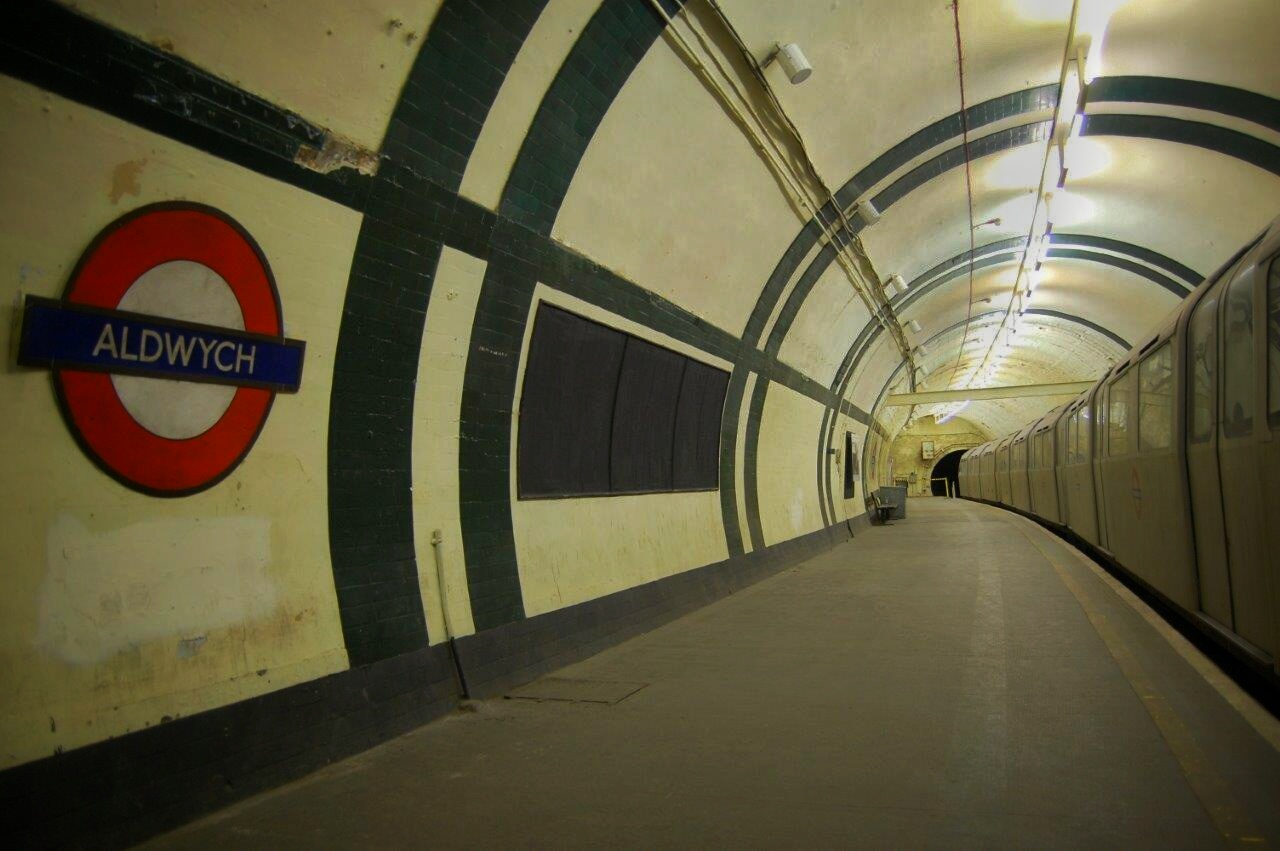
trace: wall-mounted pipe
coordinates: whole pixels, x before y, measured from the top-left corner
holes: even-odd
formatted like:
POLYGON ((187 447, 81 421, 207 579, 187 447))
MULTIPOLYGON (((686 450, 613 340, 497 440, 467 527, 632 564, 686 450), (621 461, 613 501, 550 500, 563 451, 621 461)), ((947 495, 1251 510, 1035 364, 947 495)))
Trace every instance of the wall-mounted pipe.
POLYGON ((437 589, 446 636, 450 646, 451 654, 463 699, 469 697, 469 691, 458 653, 450 614, 447 589, 445 578, 443 550, 443 537, 441 529, 433 529, 430 541, 432 547, 437 581, 437 589))

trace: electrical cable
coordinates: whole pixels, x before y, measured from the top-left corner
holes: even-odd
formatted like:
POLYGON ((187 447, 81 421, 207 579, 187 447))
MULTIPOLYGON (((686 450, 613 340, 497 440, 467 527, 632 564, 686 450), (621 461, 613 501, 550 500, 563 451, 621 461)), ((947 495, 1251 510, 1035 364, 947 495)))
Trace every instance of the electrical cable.
MULTIPOLYGON (((1079 0, 1073 0, 1064 48, 1055 107, 1046 141, 1046 148, 1026 243, 1013 286, 1009 302, 999 328, 978 367, 966 382, 966 387, 971 386, 974 378, 989 361, 1000 333, 1013 314, 1014 305, 1021 287, 1029 257, 1034 245, 1035 231, 1041 205, 1044 200, 1044 191, 1049 160, 1053 149, 1058 126, 1058 117, 1062 108, 1062 98, 1071 60, 1079 8, 1079 0)), ((1079 68, 1077 72, 1083 74, 1083 68, 1079 68)))
POLYGON ((747 65, 766 97, 769 105, 799 153, 799 165, 780 148, 766 120, 756 109, 699 30, 685 13, 687 7, 682 7, 678 15, 726 84, 717 81, 684 36, 674 25, 674 19, 657 0, 650 0, 650 4, 668 24, 666 32, 679 51, 722 103, 770 168, 785 186, 792 202, 797 204, 820 225, 823 235, 835 249, 835 258, 873 319, 879 318, 890 332, 906 360, 911 361, 910 349, 894 313, 879 287, 879 277, 844 211, 839 205, 809 155, 802 136, 781 105, 754 57, 746 48, 739 34, 713 0, 706 0, 742 54, 747 65), (837 221, 831 221, 823 211, 829 208, 835 211, 837 221), (852 247, 852 263, 842 248, 852 247), (741 108, 733 103, 735 99, 741 103, 741 108))
POLYGON ((968 269, 968 293, 965 327, 957 357, 948 382, 948 387, 953 384, 962 359, 964 344, 967 340, 972 314, 974 287, 975 241, 974 211, 968 122, 964 75, 964 62, 959 13, 960 0, 953 0, 952 4, 958 71, 960 106, 966 187, 970 246, 968 269))

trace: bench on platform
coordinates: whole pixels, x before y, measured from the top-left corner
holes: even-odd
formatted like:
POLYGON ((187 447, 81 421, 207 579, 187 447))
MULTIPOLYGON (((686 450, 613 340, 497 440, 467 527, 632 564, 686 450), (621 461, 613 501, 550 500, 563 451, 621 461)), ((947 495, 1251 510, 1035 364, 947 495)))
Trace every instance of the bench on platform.
POLYGON ((878 493, 872 492, 872 504, 881 525, 887 525, 889 520, 893 513, 898 507, 897 503, 882 500, 878 493))

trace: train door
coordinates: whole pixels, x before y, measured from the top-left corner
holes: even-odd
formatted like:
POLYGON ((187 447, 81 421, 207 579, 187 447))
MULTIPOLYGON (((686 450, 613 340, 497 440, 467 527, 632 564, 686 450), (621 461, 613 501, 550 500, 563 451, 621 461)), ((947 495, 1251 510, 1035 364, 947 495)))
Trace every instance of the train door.
POLYGON ((1216 419, 1219 351, 1217 329, 1219 300, 1223 287, 1220 283, 1209 290, 1193 310, 1187 332, 1187 363, 1188 375, 1186 400, 1187 438, 1186 454, 1197 563, 1201 611, 1227 628, 1234 629, 1234 620, 1231 608, 1231 585, 1223 517, 1221 481, 1219 476, 1216 419))
POLYGON ((997 498, 1001 504, 1008 506, 1013 504, 1010 472, 1011 464, 1011 451, 1012 438, 1010 437, 997 446, 996 456, 997 464, 996 468, 997 498))
MULTIPOLYGON (((1265 309, 1267 342, 1265 368, 1267 376, 1265 384, 1266 389, 1267 432, 1261 446, 1262 476, 1266 489, 1262 495, 1263 511, 1273 518, 1280 503, 1280 256, 1273 255, 1267 263, 1266 305, 1265 309)), ((1280 565, 1280 530, 1272 522, 1267 528, 1270 543, 1266 548, 1267 572, 1273 584, 1272 599, 1274 606, 1272 623, 1276 638, 1280 639, 1280 565)), ((1280 648, 1274 645, 1271 649, 1276 669, 1280 673, 1280 648)))
POLYGON ((1166 330, 1165 337, 1143 354, 1137 366, 1136 427, 1136 453, 1131 460, 1130 481, 1136 523, 1131 531, 1133 539, 1129 547, 1133 560, 1127 563, 1134 571, 1158 588, 1185 609, 1194 610, 1199 599, 1185 484, 1180 453, 1175 450, 1175 390, 1181 383, 1183 369, 1175 353, 1181 349, 1181 337, 1166 330))
POLYGON ((1067 473, 1068 451, 1067 433, 1070 420, 1070 412, 1066 411, 1059 417, 1053 430, 1054 438, 1054 447, 1053 462, 1055 466, 1055 473, 1059 511, 1059 522, 1067 526, 1071 525, 1072 517, 1068 490, 1069 486, 1069 481, 1067 473))
POLYGON ((1136 383, 1137 369, 1129 365, 1109 382, 1107 393, 1107 429, 1101 465, 1102 498, 1104 502, 1102 527, 1107 549, 1123 564, 1134 565, 1140 560, 1138 540, 1140 485, 1136 478, 1134 459, 1136 439, 1136 383))
POLYGON ((994 503, 1000 502, 1000 489, 996 485, 996 444, 992 443, 987 449, 987 453, 983 460, 987 472, 983 475, 982 487, 984 495, 994 503))
POLYGON ((1102 465, 1108 445, 1107 435, 1110 422, 1111 387, 1109 383, 1103 383, 1095 392, 1090 401, 1093 415, 1091 420, 1082 418, 1082 425, 1087 431, 1087 446, 1077 450, 1084 452, 1084 458, 1088 465, 1093 492, 1093 516, 1096 532, 1095 544, 1107 551, 1111 551, 1107 527, 1107 494, 1102 482, 1102 465))
POLYGON ((1230 575, 1235 632, 1245 640, 1272 653, 1275 649, 1271 637, 1272 584, 1265 568, 1270 560, 1264 548, 1263 474, 1259 466, 1261 442, 1259 437, 1266 428, 1266 416, 1259 417, 1259 362, 1265 358, 1264 335, 1259 334, 1256 320, 1262 288, 1256 285, 1261 270, 1246 263, 1227 284, 1219 309, 1220 346, 1222 367, 1219 392, 1218 453, 1220 467, 1223 515, 1230 575))

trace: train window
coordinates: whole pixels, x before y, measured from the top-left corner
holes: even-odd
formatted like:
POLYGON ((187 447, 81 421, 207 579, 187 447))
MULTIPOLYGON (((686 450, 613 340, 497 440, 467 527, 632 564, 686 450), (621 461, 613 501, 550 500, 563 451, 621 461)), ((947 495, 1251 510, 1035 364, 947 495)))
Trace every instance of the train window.
POLYGON ((1067 434, 1070 418, 1064 414, 1059 421, 1057 425, 1057 465, 1062 466, 1068 463, 1068 445, 1067 434))
POLYGON ((1214 409, 1217 351, 1216 321, 1217 317, 1217 295, 1215 291, 1205 298, 1196 308, 1191 320, 1189 331, 1189 365, 1191 377, 1189 440, 1193 443, 1204 443, 1210 439, 1214 423, 1214 409))
POLYGON ((1129 454, 1129 392, 1127 374, 1113 381, 1109 388, 1108 400, 1108 456, 1112 457, 1129 454))
POLYGON ((1172 356, 1170 343, 1166 342, 1142 361, 1139 366, 1138 418, 1138 438, 1139 452, 1167 450, 1172 444, 1172 356))
POLYGON ((1268 305, 1267 309, 1268 323, 1268 405, 1269 419, 1272 426, 1280 426, 1280 257, 1271 261, 1268 280, 1268 305))
POLYGON ((1228 438, 1246 436, 1252 432, 1254 405, 1254 329, 1252 276, 1245 274, 1237 277, 1229 283, 1224 306, 1223 413, 1222 417, 1223 433, 1228 438))
POLYGON ((1078 460, 1076 456, 1076 447, 1078 424, 1078 412, 1073 412, 1068 420, 1067 443, 1067 462, 1073 464, 1078 460))
POLYGON ((1080 420, 1077 449, 1077 460, 1082 463, 1088 460, 1090 451, 1092 427, 1090 412, 1090 407, 1086 405, 1079 410, 1080 420))

